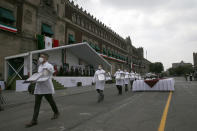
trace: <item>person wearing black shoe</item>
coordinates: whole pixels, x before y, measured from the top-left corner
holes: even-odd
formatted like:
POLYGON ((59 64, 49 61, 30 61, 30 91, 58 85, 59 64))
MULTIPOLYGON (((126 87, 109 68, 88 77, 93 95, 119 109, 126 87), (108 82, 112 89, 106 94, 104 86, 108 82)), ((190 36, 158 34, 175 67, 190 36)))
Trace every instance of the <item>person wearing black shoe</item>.
POLYGON ((33 117, 30 123, 26 124, 26 127, 31 127, 35 125, 37 125, 37 121, 39 113, 41 103, 43 96, 48 101, 54 113, 53 117, 50 119, 57 119, 59 116, 59 112, 55 102, 52 95, 53 94, 55 93, 54 88, 51 77, 54 72, 54 67, 49 63, 48 62, 48 55, 46 54, 41 54, 39 60, 40 64, 38 68, 38 72, 41 73, 42 73, 48 76, 46 80, 44 79, 41 80, 41 77, 36 83, 34 92, 35 98, 35 103, 33 117))
POLYGON ((128 88, 129 80, 129 74, 130 76, 129 72, 126 71, 128 70, 124 70, 124 75, 125 73, 124 77, 125 76, 124 80, 125 92, 128 92, 128 88))
POLYGON ((130 89, 132 92, 133 81, 134 83, 135 78, 135 74, 132 70, 130 73, 130 83, 131 87, 130 89))
POLYGON ((117 70, 115 74, 114 74, 116 81, 116 86, 118 90, 118 95, 122 95, 122 87, 124 83, 124 72, 119 69, 118 68, 118 72, 117 70))
POLYGON ((103 70, 102 65, 99 65, 98 68, 99 69, 95 72, 93 82, 96 83, 95 87, 98 94, 98 102, 100 102, 104 100, 104 95, 103 91, 104 91, 105 80, 106 76, 105 77, 106 72, 103 70))

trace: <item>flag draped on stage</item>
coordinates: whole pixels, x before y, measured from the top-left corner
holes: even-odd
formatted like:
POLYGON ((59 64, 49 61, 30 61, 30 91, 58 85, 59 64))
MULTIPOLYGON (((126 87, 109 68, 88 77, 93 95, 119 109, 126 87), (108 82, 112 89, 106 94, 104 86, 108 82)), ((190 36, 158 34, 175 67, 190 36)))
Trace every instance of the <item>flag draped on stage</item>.
POLYGON ((44 37, 45 39, 45 49, 49 49, 52 48, 52 38, 46 36, 44 37))
POLYGON ((43 35, 36 35, 37 39, 37 45, 38 49, 49 49, 53 47, 58 47, 59 45, 59 40, 54 39, 43 35))
POLYGON ((37 35, 37 43, 38 49, 44 49, 45 48, 44 37, 43 35, 37 35))
POLYGON ((53 47, 58 47, 59 45, 59 40, 53 39, 53 47))

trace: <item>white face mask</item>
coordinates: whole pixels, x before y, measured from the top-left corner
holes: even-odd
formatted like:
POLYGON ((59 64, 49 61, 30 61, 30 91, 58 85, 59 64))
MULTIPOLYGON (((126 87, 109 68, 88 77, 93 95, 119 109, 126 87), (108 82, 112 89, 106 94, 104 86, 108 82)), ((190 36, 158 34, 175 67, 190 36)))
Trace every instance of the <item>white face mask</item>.
POLYGON ((45 60, 41 57, 39 59, 40 64, 41 63, 45 60))

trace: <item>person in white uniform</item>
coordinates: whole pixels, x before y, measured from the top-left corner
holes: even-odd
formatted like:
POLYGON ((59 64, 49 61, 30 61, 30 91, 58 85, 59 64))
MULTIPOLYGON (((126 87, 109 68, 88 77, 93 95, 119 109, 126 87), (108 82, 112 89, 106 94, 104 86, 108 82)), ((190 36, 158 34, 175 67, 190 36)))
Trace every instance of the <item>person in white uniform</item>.
POLYGON ((131 90, 132 90, 133 83, 135 79, 135 72, 134 74, 131 70, 130 76, 130 80, 131 90))
POLYGON ((46 54, 41 54, 39 60, 40 64, 38 68, 38 73, 43 72, 47 70, 49 77, 46 81, 41 81, 36 83, 34 92, 35 98, 35 103, 33 117, 30 123, 26 124, 26 127, 31 127, 35 125, 37 125, 37 120, 39 113, 41 103, 43 95, 45 98, 49 103, 54 113, 53 117, 50 119, 57 119, 59 116, 59 112, 55 102, 52 95, 53 94, 55 93, 53 83, 51 78, 54 72, 54 67, 49 63, 48 62, 48 57, 50 57, 46 54))
POLYGON ((105 75, 106 73, 104 69, 103 71, 102 65, 99 65, 98 68, 99 69, 95 72, 93 82, 96 83, 95 87, 98 94, 98 102, 100 102, 104 100, 104 92, 103 94, 104 90, 106 76, 105 75))
POLYGON ((128 70, 124 70, 124 77, 125 75, 124 79, 125 91, 126 93, 128 90, 129 78, 129 74, 130 76, 129 72, 126 71, 128 70))
POLYGON ((124 72, 119 69, 118 68, 118 72, 117 70, 115 74, 114 74, 116 81, 116 86, 118 90, 118 94, 121 95, 122 95, 122 87, 124 83, 124 76, 123 78, 124 72))

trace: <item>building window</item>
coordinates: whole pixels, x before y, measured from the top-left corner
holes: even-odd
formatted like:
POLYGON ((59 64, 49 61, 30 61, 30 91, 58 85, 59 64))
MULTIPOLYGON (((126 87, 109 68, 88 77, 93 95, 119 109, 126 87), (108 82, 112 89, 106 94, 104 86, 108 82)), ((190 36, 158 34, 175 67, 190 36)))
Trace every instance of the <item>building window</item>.
POLYGON ((105 55, 107 55, 107 51, 105 47, 102 48, 102 53, 105 55))
POLYGON ((101 30, 101 37, 103 37, 103 32, 101 30))
POLYGON ((99 45, 95 44, 95 48, 96 52, 99 52, 100 54, 100 49, 99 45))
POLYGON ((81 23, 82 27, 84 27, 84 23, 83 19, 81 19, 81 23))
POLYGON ((14 19, 13 11, 11 11, 7 9, 1 8, 0 6, 0 29, 3 30, 11 32, 16 33, 17 31, 16 27, 14 27, 15 17, 14 19))
POLYGON ((57 3, 57 14, 59 14, 59 5, 57 3))
POLYGON ((91 30, 91 24, 89 24, 88 29, 91 30))
POLYGON ((98 32, 96 27, 95 30, 96 35, 98 32))
POLYGON ((13 25, 15 21, 15 19, 13 15, 13 11, 11 11, 7 9, 6 9, 0 7, 0 23, 8 25, 13 25))
POLYGON ((42 24, 41 34, 47 36, 51 37, 54 33, 53 32, 51 28, 52 27, 46 24, 42 24))
POLYGON ((95 29, 94 25, 92 29, 93 31, 95 34, 95 29))
POLYGON ((87 21, 86 20, 85 28, 88 29, 89 27, 89 25, 87 21))
POLYGON ((80 25, 81 24, 81 20, 79 15, 77 18, 77 24, 80 25))
POLYGON ((72 20, 75 24, 76 22, 76 18, 77 20, 75 13, 73 13, 72 16, 72 20))
POLYGON ((68 37, 68 44, 72 44, 75 43, 75 39, 73 35, 71 34, 69 34, 68 37))

